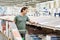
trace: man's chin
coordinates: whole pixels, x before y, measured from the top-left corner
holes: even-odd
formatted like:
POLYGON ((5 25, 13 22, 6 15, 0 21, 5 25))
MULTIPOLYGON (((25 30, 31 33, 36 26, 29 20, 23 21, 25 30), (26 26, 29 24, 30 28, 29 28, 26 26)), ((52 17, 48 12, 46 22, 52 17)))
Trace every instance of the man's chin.
POLYGON ((26 15, 28 13, 23 14, 26 15))

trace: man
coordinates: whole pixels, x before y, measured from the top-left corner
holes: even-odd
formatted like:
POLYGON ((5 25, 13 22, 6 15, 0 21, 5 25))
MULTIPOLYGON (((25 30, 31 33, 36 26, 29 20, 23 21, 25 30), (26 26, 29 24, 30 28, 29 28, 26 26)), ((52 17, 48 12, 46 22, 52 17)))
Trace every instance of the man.
POLYGON ((1 20, 2 30, 3 33, 5 33, 6 29, 6 21, 5 20, 1 20))
POLYGON ((28 11, 28 8, 27 7, 23 7, 21 10, 21 11, 20 15, 19 15, 15 17, 15 22, 20 33, 23 39, 24 37, 24 40, 25 40, 26 28, 26 21, 27 21, 33 24, 34 23, 36 22, 31 22, 27 16, 26 15, 28 11))

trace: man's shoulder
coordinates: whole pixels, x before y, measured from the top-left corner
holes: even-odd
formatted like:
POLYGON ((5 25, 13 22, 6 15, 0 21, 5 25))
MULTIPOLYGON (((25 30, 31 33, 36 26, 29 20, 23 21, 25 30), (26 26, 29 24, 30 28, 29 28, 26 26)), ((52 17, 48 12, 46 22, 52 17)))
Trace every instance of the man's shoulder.
POLYGON ((28 17, 26 14, 25 17, 28 17))
POLYGON ((17 17, 19 17, 19 15, 14 16, 17 17))

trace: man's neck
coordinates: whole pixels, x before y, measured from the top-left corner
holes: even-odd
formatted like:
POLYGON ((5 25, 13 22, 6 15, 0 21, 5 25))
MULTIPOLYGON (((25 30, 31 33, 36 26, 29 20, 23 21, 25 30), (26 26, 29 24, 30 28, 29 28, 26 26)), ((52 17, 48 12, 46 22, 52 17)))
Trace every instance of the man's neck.
POLYGON ((26 16, 22 13, 19 15, 24 16, 26 16))

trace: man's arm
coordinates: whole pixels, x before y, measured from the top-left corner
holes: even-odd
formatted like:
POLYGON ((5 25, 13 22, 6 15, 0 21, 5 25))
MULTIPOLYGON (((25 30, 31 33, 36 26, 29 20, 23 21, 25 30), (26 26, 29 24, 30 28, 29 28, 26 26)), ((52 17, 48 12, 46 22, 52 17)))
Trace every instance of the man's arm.
POLYGON ((28 22, 32 24, 34 24, 36 23, 29 20, 28 22))
POLYGON ((27 21, 32 24, 35 24, 35 22, 31 21, 30 20, 27 16, 27 21))

